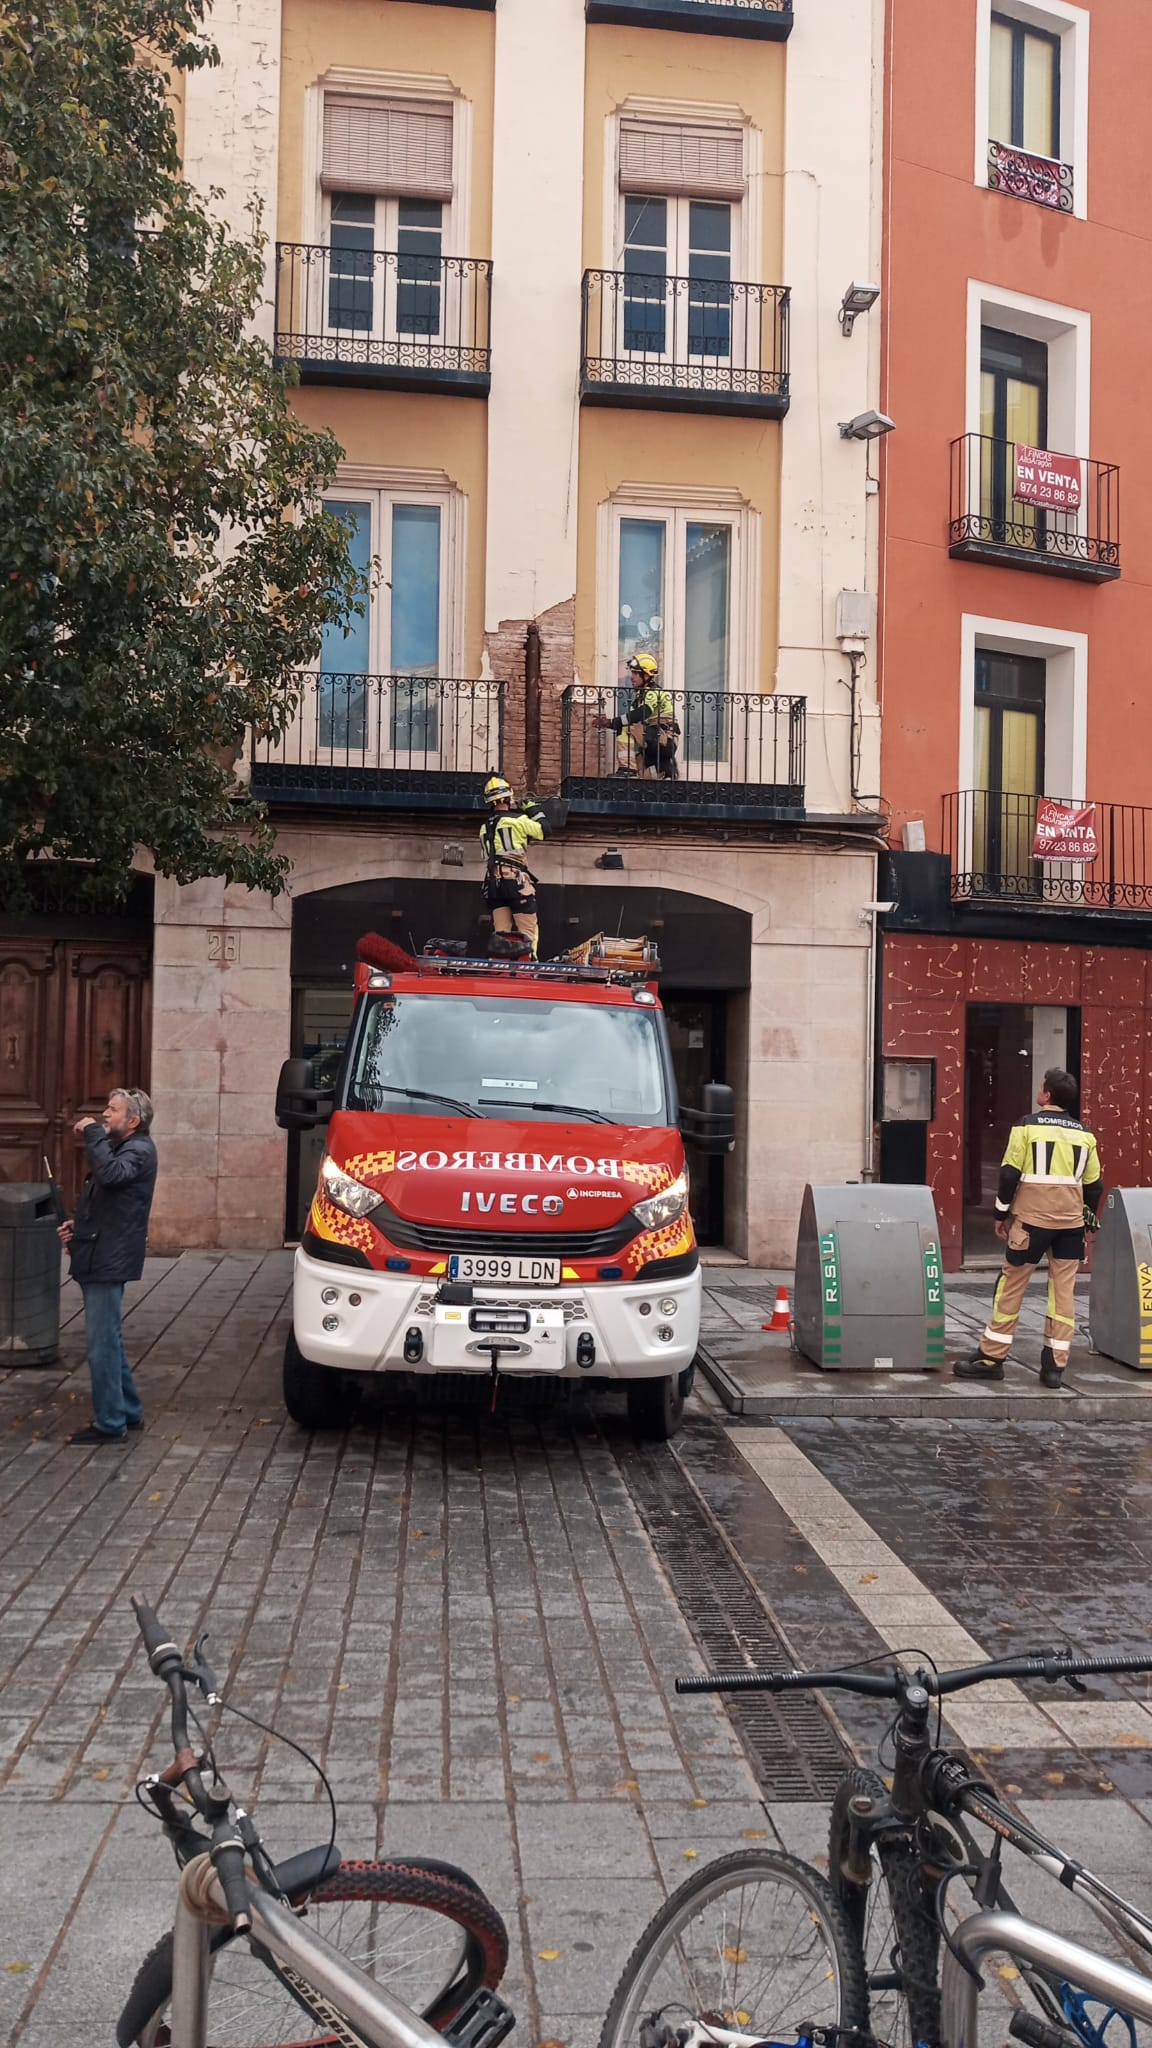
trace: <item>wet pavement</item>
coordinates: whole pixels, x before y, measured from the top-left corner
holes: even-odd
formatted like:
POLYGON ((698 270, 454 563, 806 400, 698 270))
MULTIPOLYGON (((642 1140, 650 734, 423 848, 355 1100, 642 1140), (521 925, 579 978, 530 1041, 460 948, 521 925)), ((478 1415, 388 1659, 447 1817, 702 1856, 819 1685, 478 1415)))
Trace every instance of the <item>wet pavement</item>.
MULTIPOLYGON (((508 1994, 521 2019, 514 2041, 591 2048, 623 1958, 667 1891, 711 1854, 773 1839, 817 1860, 826 1857, 827 1792, 842 1756, 876 1762, 888 1714, 840 1695, 831 1709, 764 1722, 732 1716, 713 1698, 675 1699, 673 1677, 703 1661, 828 1663, 918 1648, 947 1665, 1067 1641, 1085 1650, 1152 1646, 1152 1433, 1134 1422, 789 1416, 780 1427, 732 1419, 705 1387, 675 1448, 635 1446, 617 1394, 519 1387, 490 1416, 486 1389, 373 1403, 347 1437, 307 1439, 284 1419, 277 1390, 289 1271, 286 1254, 194 1254, 154 1262, 131 1294, 126 1336, 145 1392, 149 1427, 127 1446, 79 1453, 60 1441, 88 1413, 81 1335, 72 1305, 59 1368, 0 1374, 0 1803, 7 1856, 0 1872, 0 2040, 9 2048, 71 2048, 78 2031, 107 2039, 136 1964, 170 1917, 173 1864, 130 1794, 144 1761, 165 1757, 157 1693, 136 1647, 126 1594, 141 1589, 183 1636, 207 1626, 238 1702, 322 1755, 337 1790, 345 1855, 418 1850, 460 1860, 485 1884, 513 1931, 508 1994)), ((1085 1697, 1027 1684, 953 1707, 948 1725, 1024 1810, 1146 1906, 1152 1896, 1152 1681, 1093 1679, 1085 1697)), ((222 1756, 279 1854, 324 1838, 324 1810, 311 1772, 292 1752, 230 1729, 222 1756)), ((1020 1899, 1087 1933, 1082 1906, 1025 1870, 1020 1899)), ((709 1290, 756 1313, 755 1284, 710 1273, 709 1290)))
POLYGON ((1089 1281, 1085 1276, 1076 1286, 1077 1331, 1063 1388, 1049 1391, 1040 1386, 1038 1375, 1045 1309, 1045 1281, 1038 1275, 1028 1291, 1004 1382, 990 1385, 957 1381, 950 1372, 953 1359, 973 1354, 986 1323, 998 1268, 945 1276, 945 1365, 943 1371, 843 1371, 818 1368, 795 1349, 789 1331, 767 1331, 780 1284, 792 1295, 793 1273, 721 1265, 706 1269, 701 1349, 702 1367, 721 1402, 731 1414, 750 1419, 847 1416, 897 1418, 1057 1420, 1071 1414, 1082 1421, 1108 1420, 1152 1423, 1152 1373, 1139 1371, 1093 1351, 1088 1332, 1089 1281))

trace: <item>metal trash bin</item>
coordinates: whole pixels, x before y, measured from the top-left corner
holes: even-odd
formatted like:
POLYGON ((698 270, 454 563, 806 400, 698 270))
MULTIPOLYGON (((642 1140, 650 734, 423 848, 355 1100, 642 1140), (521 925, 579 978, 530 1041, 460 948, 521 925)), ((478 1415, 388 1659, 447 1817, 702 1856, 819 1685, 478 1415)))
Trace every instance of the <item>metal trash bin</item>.
POLYGON ((1089 1334, 1095 1351, 1138 1370, 1152 1371, 1152 1188, 1112 1188, 1105 1199, 1093 1255, 1089 1310, 1089 1334))
POLYGON ((48 1183, 0 1182, 0 1367, 22 1367, 52 1363, 58 1357, 61 1284, 61 1249, 57 1234, 57 1210, 53 1190, 48 1183))
POLYGON ((944 1367, 944 1287, 939 1233, 931 1189, 915 1184, 846 1184, 807 1187, 803 1199, 796 1255, 794 1317, 796 1347, 818 1366, 836 1370, 934 1371, 944 1367))

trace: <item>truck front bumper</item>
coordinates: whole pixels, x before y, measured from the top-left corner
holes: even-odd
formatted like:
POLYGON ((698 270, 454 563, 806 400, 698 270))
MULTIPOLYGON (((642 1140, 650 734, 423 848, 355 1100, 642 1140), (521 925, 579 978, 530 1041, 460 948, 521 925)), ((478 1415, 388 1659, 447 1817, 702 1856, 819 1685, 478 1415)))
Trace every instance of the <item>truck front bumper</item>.
POLYGON ((618 1380, 665 1377, 686 1370, 697 1353, 701 1303, 700 1272, 661 1282, 571 1284, 549 1289, 475 1287, 475 1308, 513 1311, 505 1320, 528 1326, 510 1331, 475 1330, 467 1305, 439 1305, 435 1280, 341 1266, 314 1259, 301 1248, 295 1254, 292 1324, 301 1355, 312 1363, 366 1373, 393 1371, 490 1373, 494 1344, 501 1373, 575 1378, 595 1376, 618 1380))

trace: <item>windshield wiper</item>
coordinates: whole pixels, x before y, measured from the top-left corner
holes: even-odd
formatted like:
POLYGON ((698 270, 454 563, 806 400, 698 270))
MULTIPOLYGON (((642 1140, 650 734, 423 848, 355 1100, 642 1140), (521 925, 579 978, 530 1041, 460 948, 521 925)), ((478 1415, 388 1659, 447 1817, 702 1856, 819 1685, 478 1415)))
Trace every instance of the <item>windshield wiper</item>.
POLYGON ((523 1102, 507 1102, 494 1098, 477 1098, 482 1106, 498 1106, 518 1109, 523 1108, 571 1115, 580 1121, 591 1121, 615 1126, 618 1121, 595 1109, 562 1103, 538 1101, 534 1099, 523 1102))
POLYGON ((454 1110, 464 1116, 484 1120, 479 1109, 473 1105, 443 1094, 390 1084, 381 1084, 377 1083, 372 1086, 373 1093, 393 1093, 410 1099, 437 1103, 454 1110))

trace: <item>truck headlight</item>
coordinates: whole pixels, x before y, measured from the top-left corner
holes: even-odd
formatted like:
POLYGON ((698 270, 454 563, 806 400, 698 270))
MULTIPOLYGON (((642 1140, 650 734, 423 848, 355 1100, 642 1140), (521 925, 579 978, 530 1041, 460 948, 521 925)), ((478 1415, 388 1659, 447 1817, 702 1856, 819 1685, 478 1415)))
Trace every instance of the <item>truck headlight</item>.
POLYGON ((660 1229, 674 1223, 683 1215, 688 1203, 689 1185, 688 1176, 686 1170, 667 1188, 633 1206, 633 1213, 646 1229, 660 1229))
POLYGON ((364 1217, 381 1204, 383 1198, 380 1194, 344 1172, 329 1155, 325 1155, 320 1170, 320 1186, 329 1200, 346 1213, 357 1218, 364 1217))

